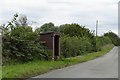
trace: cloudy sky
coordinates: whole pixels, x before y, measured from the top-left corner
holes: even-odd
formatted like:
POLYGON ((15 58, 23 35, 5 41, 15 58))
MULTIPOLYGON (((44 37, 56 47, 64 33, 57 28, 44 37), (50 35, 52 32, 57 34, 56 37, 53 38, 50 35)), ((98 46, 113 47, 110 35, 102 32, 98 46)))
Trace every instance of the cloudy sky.
POLYGON ((27 16, 29 21, 37 21, 37 22, 33 24, 33 28, 35 28, 40 26, 45 23, 50 22, 52 22, 57 26, 61 25, 59 24, 73 23, 77 23, 81 25, 84 25, 91 30, 95 30, 95 26, 96 20, 99 20, 99 26, 98 31, 99 35, 101 35, 106 32, 110 30, 116 33, 117 35, 118 31, 118 1, 120 0, 0 0, 0 22, 5 23, 7 23, 7 21, 11 20, 14 14, 16 13, 23 14, 27 16))

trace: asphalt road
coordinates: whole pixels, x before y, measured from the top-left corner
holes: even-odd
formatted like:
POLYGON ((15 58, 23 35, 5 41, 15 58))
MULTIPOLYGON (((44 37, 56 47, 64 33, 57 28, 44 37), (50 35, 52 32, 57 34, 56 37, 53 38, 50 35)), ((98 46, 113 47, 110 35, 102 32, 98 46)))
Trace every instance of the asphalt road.
POLYGON ((54 70, 44 74, 34 77, 35 78, 118 78, 118 47, 114 47, 111 51, 102 57, 86 62, 75 65, 60 69, 54 70))

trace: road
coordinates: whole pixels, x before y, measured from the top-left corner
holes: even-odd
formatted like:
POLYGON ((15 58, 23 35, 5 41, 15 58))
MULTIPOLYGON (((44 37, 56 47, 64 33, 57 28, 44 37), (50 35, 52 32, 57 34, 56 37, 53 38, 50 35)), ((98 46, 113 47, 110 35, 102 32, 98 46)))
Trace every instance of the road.
POLYGON ((75 65, 60 69, 54 70, 44 74, 34 77, 35 78, 118 78, 118 47, 114 47, 110 52, 103 56, 93 60, 86 62, 75 65))

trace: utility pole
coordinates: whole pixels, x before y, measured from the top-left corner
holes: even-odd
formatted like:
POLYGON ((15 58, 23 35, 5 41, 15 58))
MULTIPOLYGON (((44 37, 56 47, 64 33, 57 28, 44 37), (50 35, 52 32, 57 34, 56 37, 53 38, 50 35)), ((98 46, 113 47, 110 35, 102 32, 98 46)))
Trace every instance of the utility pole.
POLYGON ((96 38, 95 36, 96 41, 95 45, 96 49, 97 52, 98 50, 97 43, 97 39, 98 27, 98 19, 96 22, 96 38))
POLYGON ((96 22, 96 36, 97 38, 98 28, 98 19, 96 22))

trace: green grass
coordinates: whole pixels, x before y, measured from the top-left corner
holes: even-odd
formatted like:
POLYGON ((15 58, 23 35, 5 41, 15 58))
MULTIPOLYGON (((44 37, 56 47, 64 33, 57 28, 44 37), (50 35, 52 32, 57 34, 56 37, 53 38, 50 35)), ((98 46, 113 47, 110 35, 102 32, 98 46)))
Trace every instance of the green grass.
POLYGON ((102 56, 108 52, 113 48, 113 45, 106 45, 108 46, 104 46, 102 49, 102 51, 91 53, 85 55, 80 57, 81 56, 75 57, 73 57, 64 59, 57 61, 33 61, 26 63, 22 64, 18 63, 20 64, 11 65, 7 65, 2 67, 2 77, 5 78, 26 78, 42 74, 54 69, 62 68, 63 67, 75 64, 88 61, 96 58, 102 56))
POLYGON ((1 80, 2 76, 2 66, 0 66, 0 80, 1 80))

